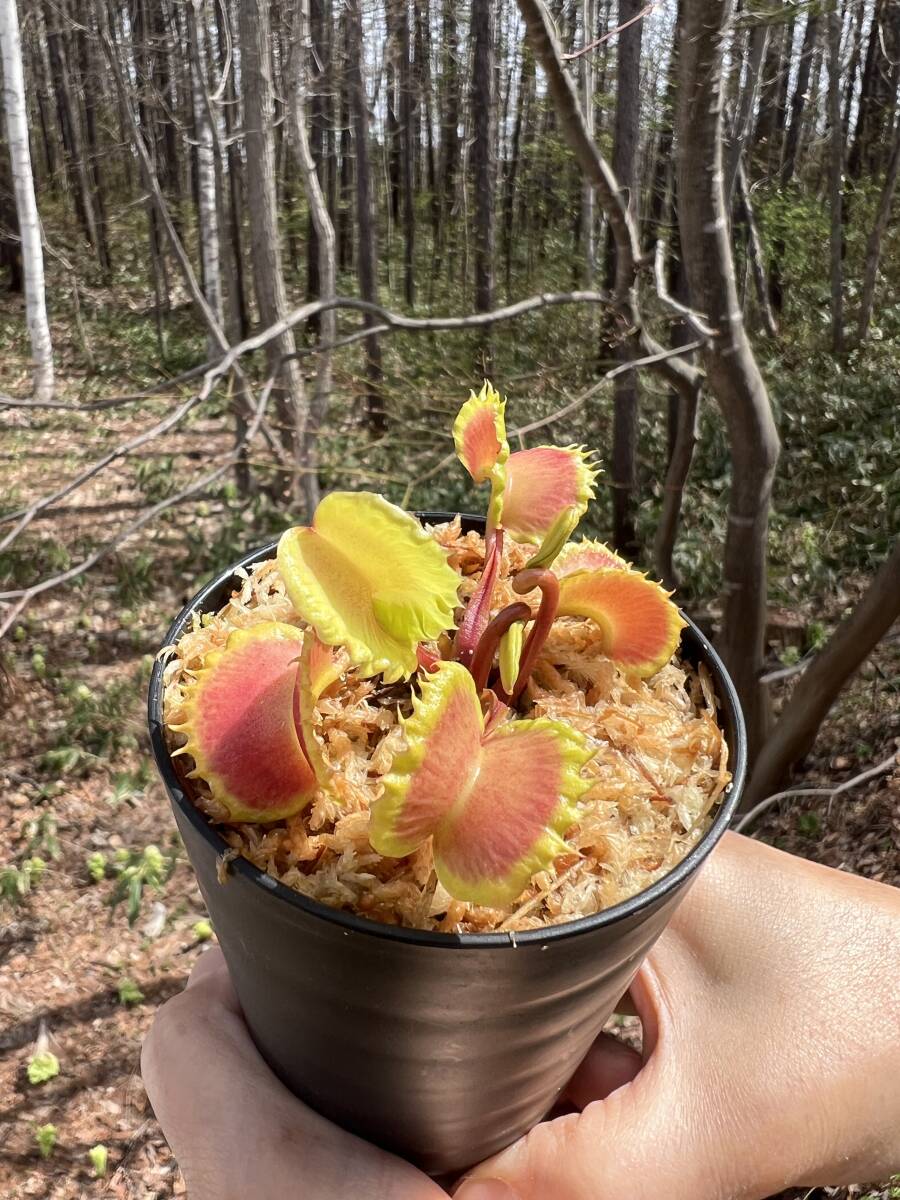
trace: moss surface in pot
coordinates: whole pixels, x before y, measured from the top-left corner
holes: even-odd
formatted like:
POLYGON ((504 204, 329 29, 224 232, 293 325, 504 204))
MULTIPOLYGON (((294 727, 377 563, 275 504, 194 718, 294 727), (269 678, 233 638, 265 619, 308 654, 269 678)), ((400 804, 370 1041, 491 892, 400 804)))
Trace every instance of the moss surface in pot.
POLYGON ((386 923, 459 933, 525 930, 587 916, 641 891, 674 867, 702 837, 729 779, 727 745, 717 722, 715 697, 704 667, 680 664, 677 648, 684 622, 668 593, 598 542, 570 539, 594 494, 597 465, 582 448, 543 446, 511 453, 505 436, 504 403, 488 383, 461 408, 453 428, 458 455, 475 482, 491 486, 485 533, 462 532, 459 519, 432 528, 374 494, 334 492, 323 499, 310 526, 290 529, 281 537, 276 558, 254 565, 219 612, 195 613, 191 629, 166 651, 164 715, 172 752, 194 801, 234 849, 281 882, 314 899, 386 923))

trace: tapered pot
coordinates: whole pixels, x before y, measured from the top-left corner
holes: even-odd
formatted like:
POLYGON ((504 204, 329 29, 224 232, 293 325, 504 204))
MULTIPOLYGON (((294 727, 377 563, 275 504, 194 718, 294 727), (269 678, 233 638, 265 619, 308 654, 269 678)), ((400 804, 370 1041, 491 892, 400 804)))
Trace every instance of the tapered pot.
MULTIPOLYGON (((153 751, 253 1038, 270 1067, 295 1094, 337 1124, 407 1158, 434 1175, 459 1171, 508 1145, 543 1117, 575 1070, 726 827, 738 803, 745 773, 746 747, 743 720, 731 680, 700 630, 690 622, 682 636, 682 656, 709 669, 718 698, 733 779, 704 838, 673 871, 642 893, 595 916, 528 932, 452 935, 384 925, 322 905, 287 888, 239 857, 221 883, 216 865, 228 845, 191 802, 168 754, 162 721, 163 665, 157 661, 149 689, 149 724, 153 751)), ((275 556, 274 544, 247 556, 196 595, 168 630, 166 645, 177 642, 195 612, 216 611, 226 603, 235 585, 235 569, 275 556)), ((450 519, 448 513, 419 514, 430 523, 450 519)), ((464 528, 484 528, 480 518, 464 518, 464 528)))

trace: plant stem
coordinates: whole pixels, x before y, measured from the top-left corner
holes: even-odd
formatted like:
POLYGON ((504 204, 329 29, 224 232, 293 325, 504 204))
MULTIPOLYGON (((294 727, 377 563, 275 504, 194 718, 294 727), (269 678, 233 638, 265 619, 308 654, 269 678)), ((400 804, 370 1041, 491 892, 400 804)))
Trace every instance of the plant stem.
POLYGON ((503 609, 489 622, 476 647, 470 668, 479 695, 486 686, 488 677, 496 651, 502 637, 515 622, 528 620, 532 615, 530 606, 524 602, 516 602, 503 609))
POLYGON ((454 657, 470 670, 477 645, 487 626, 490 619, 491 602, 502 559, 503 543, 503 529, 498 527, 490 547, 486 547, 484 566, 481 579, 469 602, 457 633, 454 645, 454 657))
POLYGON ((531 591, 536 587, 540 588, 542 595, 538 614, 523 650, 518 674, 513 690, 510 703, 515 703, 526 686, 538 654, 544 645, 557 612, 559 600, 559 580, 550 570, 527 568, 515 576, 512 587, 517 594, 523 595, 531 591))

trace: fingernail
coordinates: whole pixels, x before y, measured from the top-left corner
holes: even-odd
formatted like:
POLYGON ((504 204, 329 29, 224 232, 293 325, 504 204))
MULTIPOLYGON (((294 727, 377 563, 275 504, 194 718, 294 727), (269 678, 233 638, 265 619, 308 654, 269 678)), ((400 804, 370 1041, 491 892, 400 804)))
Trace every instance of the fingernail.
POLYGON ((506 1182, 499 1179, 471 1179, 463 1182, 462 1186, 454 1193, 454 1200, 521 1200, 520 1195, 506 1182))

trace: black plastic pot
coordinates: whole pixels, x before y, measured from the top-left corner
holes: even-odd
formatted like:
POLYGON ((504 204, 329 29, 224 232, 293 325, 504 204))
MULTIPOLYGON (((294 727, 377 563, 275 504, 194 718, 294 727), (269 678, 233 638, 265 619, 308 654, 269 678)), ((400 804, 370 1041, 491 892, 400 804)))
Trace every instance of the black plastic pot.
MULTIPOLYGON (((162 723, 162 664, 156 663, 150 684, 149 719, 153 752, 255 1042, 274 1071, 295 1094, 338 1124, 409 1159, 433 1174, 456 1172, 507 1146, 543 1117, 573 1073, 731 819, 743 785, 746 756, 745 730, 736 694, 720 660, 694 624, 683 633, 682 654, 694 663, 705 662, 715 684, 734 779, 705 837, 674 870, 643 893, 592 917, 520 934, 450 935, 387 926, 321 905, 281 885, 240 857, 231 864, 226 883, 217 881, 217 860, 228 846, 187 797, 167 751, 162 723)), ((235 587, 232 567, 193 598, 168 631, 166 645, 177 641, 195 611, 218 611, 235 587)), ((271 544, 247 556, 237 565, 245 567, 275 554, 271 544)), ((449 513, 425 513, 425 521, 448 520, 449 513)), ((464 518, 466 528, 484 528, 480 518, 464 518)))

